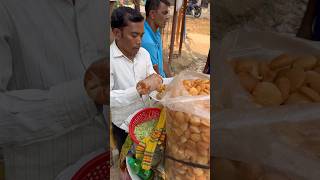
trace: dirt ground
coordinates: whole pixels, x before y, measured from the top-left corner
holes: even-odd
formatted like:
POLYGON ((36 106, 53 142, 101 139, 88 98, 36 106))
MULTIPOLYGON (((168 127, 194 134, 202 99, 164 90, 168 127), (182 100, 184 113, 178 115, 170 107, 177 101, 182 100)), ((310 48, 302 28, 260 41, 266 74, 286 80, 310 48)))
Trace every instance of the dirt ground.
POLYGON ((214 38, 221 39, 225 36, 226 33, 234 30, 238 28, 247 27, 265 31, 269 31, 279 33, 284 33, 293 35, 297 33, 302 19, 305 12, 308 0, 244 0, 240 1, 226 0, 218 0, 220 1, 215 1, 215 3, 212 15, 214 28, 213 33, 214 38))
MULTIPOLYGON (((195 18, 191 16, 186 16, 186 37, 184 42, 182 48, 181 56, 179 57, 176 55, 173 57, 171 66, 174 73, 178 73, 184 70, 196 71, 197 72, 202 72, 206 62, 210 46, 210 22, 209 15, 210 13, 206 8, 203 12, 203 16, 199 18, 195 18)), ((169 52, 170 36, 164 38, 164 55, 166 56, 169 52)), ((175 42, 174 54, 178 54, 179 42, 175 42)), ((170 28, 170 23, 169 26, 170 28)))
MULTIPOLYGON (((183 70, 187 70, 199 72, 202 72, 206 62, 210 46, 210 4, 208 8, 203 8, 200 18, 195 18, 189 15, 186 16, 186 38, 183 44, 182 50, 180 58, 175 55, 171 65, 173 72, 177 74, 183 70)), ((169 51, 170 37, 172 29, 173 5, 169 9, 169 13, 172 15, 164 31, 163 38, 163 52, 164 58, 169 58, 169 51)), ((179 46, 179 40, 175 41, 174 54, 178 54, 179 46)), ((141 6, 140 9, 142 14, 145 15, 144 6, 141 6)), ((175 35, 178 36, 178 34, 175 35)))

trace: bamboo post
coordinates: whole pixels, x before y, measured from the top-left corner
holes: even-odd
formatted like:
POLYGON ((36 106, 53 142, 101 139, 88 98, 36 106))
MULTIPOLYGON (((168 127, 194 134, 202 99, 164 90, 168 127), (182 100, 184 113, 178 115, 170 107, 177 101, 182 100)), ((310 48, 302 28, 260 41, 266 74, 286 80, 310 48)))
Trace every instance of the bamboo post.
POLYGON ((177 23, 176 34, 177 36, 175 37, 175 41, 177 44, 179 39, 180 39, 178 35, 180 34, 179 31, 180 33, 182 18, 182 9, 181 7, 178 13, 178 18, 177 23))
POLYGON ((183 5, 182 12, 183 16, 181 30, 180 39, 179 52, 179 56, 181 56, 181 55, 183 40, 184 37, 183 37, 185 33, 186 16, 186 10, 187 4, 187 0, 184 0, 183 5))
POLYGON ((177 19, 176 1, 177 0, 175 0, 174 7, 173 21, 172 26, 171 37, 170 46, 169 59, 169 63, 171 66, 173 56, 174 46, 175 34, 177 19))

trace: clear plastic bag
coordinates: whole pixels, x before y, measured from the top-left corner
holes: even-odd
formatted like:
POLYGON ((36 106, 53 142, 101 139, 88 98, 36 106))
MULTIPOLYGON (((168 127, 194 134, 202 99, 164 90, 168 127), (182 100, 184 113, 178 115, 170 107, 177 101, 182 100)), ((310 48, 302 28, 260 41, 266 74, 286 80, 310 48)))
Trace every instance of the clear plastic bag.
POLYGON ((185 71, 178 75, 168 87, 166 92, 161 102, 167 109, 166 129, 167 137, 165 168, 168 179, 195 179, 199 180, 206 179, 210 179, 210 133, 210 95, 205 95, 191 96, 185 88, 183 84, 183 80, 196 80, 194 79, 210 80, 209 75, 185 71))
POLYGON ((311 54, 320 56, 320 46, 315 43, 313 44, 307 41, 286 35, 268 32, 241 29, 229 33, 215 50, 213 64, 216 79, 213 79, 215 86, 215 96, 214 106, 222 108, 237 108, 246 109, 259 108, 262 106, 255 104, 245 89, 241 86, 238 78, 234 72, 230 63, 230 59, 240 57, 253 58, 262 61, 270 60, 280 54, 285 52, 293 55, 304 54, 311 54))
MULTIPOLYGON (((252 166, 258 166, 264 169, 268 168, 281 173, 289 179, 298 179, 315 180, 319 178, 320 172, 317 170, 320 166, 320 150, 319 146, 320 142, 320 115, 319 104, 311 104, 301 105, 287 106, 276 108, 262 108, 253 110, 240 110, 230 109, 214 113, 215 127, 213 130, 214 144, 213 156, 220 159, 237 161, 252 166)), ((261 175, 267 175, 271 171, 264 171, 261 175)), ((232 168, 238 171, 239 165, 232 168)), ((216 162, 214 166, 220 166, 216 162)), ((231 172, 224 175, 229 176, 231 172)))
POLYGON ((143 94, 147 94, 149 92, 159 89, 161 87, 163 80, 160 75, 156 74, 152 74, 145 79, 138 82, 137 86, 138 92, 141 92, 143 94))
POLYGON ((221 109, 214 111, 213 115, 215 127, 213 130, 214 135, 213 146, 214 144, 213 156, 219 161, 214 161, 215 167, 223 167, 230 170, 225 171, 221 171, 217 168, 217 178, 228 179, 232 180, 232 173, 237 173, 241 172, 241 168, 245 168, 247 173, 241 175, 247 180, 253 179, 249 176, 256 172, 261 180, 272 179, 272 176, 282 180, 295 179, 317 180, 320 176, 320 172, 318 170, 320 166, 320 114, 319 103, 288 105, 267 108, 258 106, 252 102, 251 98, 240 85, 227 60, 233 57, 258 57, 262 59, 268 59, 277 55, 282 52, 286 52, 295 54, 300 53, 319 54, 319 46, 290 36, 272 33, 250 30, 239 30, 229 34, 222 43, 220 49, 215 52, 214 67, 220 67, 215 69, 217 79, 215 79, 215 88, 216 94, 214 104, 221 109))

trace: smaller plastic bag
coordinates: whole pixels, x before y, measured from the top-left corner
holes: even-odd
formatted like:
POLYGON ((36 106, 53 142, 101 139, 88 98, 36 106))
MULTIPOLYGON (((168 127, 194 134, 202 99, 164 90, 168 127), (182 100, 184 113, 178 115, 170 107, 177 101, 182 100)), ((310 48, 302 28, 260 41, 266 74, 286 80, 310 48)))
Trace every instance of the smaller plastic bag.
POLYGON ((163 80, 160 75, 156 74, 152 74, 145 79, 138 82, 137 87, 138 92, 142 92, 140 93, 145 94, 148 92, 150 92, 155 90, 160 89, 161 86, 163 82, 163 80))

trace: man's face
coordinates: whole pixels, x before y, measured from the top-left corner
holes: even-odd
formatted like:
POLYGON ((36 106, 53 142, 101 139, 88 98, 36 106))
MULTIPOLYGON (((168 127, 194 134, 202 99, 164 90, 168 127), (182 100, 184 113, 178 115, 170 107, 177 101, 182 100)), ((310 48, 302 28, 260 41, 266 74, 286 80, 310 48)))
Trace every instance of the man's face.
POLYGON ((157 10, 154 11, 154 20, 156 25, 161 28, 164 28, 167 22, 168 22, 169 16, 169 7, 165 4, 162 2, 160 2, 160 4, 157 10))
POLYGON ((122 50, 125 55, 133 57, 136 55, 139 50, 139 49, 141 46, 141 40, 144 33, 144 22, 132 22, 128 21, 128 25, 127 26, 122 28, 123 29, 115 29, 114 32, 116 37, 117 43, 117 44, 121 50, 122 50))

